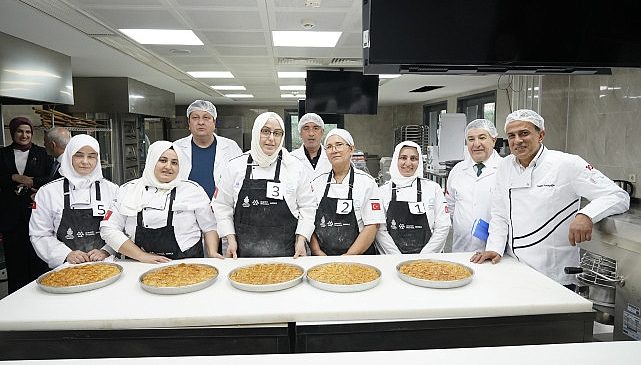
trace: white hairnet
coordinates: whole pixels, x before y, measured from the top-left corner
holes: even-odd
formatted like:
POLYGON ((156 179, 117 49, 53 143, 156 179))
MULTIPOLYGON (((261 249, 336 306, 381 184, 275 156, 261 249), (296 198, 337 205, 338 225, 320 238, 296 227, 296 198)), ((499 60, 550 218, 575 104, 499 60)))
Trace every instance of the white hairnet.
POLYGON ((301 131, 305 124, 310 123, 310 122, 315 124, 322 128, 324 128, 324 123, 322 119, 318 114, 314 113, 307 113, 301 117, 298 123, 298 128, 299 134, 301 131))
POLYGON ((507 127, 511 122, 516 121, 525 121, 529 122, 533 124, 541 130, 544 130, 544 119, 539 114, 532 110, 526 109, 519 109, 509 114, 506 118, 505 131, 507 131, 507 127))
POLYGON ((467 138, 468 132, 472 129, 482 129, 487 131, 492 138, 496 138, 498 136, 498 132, 493 122, 486 119, 476 119, 469 123, 466 127, 465 131, 465 135, 467 138))
POLYGON ((203 100, 196 100, 191 103, 187 109, 186 113, 188 118, 193 111, 203 111, 208 112, 215 121, 217 117, 217 111, 215 106, 211 102, 203 100))
POLYGON ((327 144, 328 139, 333 135, 336 135, 340 137, 350 146, 354 146, 354 142, 353 138, 350 133, 346 130, 344 129, 337 128, 330 130, 324 141, 324 145, 328 145, 327 144))

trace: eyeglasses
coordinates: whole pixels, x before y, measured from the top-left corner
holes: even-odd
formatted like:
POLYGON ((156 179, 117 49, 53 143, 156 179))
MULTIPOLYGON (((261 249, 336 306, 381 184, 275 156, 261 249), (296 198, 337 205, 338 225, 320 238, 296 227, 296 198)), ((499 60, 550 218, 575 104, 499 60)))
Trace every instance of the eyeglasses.
POLYGON ((330 150, 334 149, 337 151, 341 151, 348 147, 348 144, 340 142, 338 142, 333 145, 330 145, 332 144, 325 146, 326 150, 330 150))
POLYGON ((284 134, 285 133, 281 130, 277 130, 271 131, 271 130, 267 128, 264 128, 260 130, 260 134, 264 137, 268 138, 271 134, 275 138, 282 138, 284 134))

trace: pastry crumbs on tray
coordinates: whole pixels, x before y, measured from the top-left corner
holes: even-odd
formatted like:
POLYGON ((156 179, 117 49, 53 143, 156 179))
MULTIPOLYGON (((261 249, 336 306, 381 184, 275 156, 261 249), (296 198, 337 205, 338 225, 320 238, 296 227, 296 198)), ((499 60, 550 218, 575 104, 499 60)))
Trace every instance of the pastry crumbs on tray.
POLYGON ((320 265, 308 270, 308 277, 316 281, 328 284, 343 285, 352 285, 361 284, 373 281, 379 278, 379 273, 373 268, 366 265, 347 263, 329 263, 327 264, 320 265))
POLYGON ((41 285, 53 287, 65 287, 81 285, 99 282, 110 278, 119 274, 120 270, 118 266, 107 264, 102 264, 93 264, 76 266, 72 266, 59 270, 54 271, 44 277, 40 282, 41 285))
POLYGON ((214 267, 208 265, 196 264, 188 264, 182 263, 177 265, 168 266, 160 269, 154 270, 144 275, 142 279, 143 284, 155 287, 180 287, 195 284, 209 280, 218 275, 218 270, 214 267))
POLYGON ((230 279, 238 283, 254 285, 265 285, 283 283, 293 280, 301 276, 303 272, 299 267, 292 265, 280 263, 270 263, 266 264, 257 264, 239 268, 233 271, 230 275, 230 279))

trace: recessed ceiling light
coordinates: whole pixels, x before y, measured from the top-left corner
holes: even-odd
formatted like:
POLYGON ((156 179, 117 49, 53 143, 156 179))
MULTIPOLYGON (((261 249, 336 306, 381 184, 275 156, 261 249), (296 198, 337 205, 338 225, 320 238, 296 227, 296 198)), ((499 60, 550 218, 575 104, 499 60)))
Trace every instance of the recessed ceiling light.
POLYGON ((151 29, 118 29, 123 33, 137 42, 141 44, 172 45, 203 45, 203 42, 190 30, 151 29))
POLYGON ((301 94, 287 93, 283 93, 285 94, 281 94, 281 98, 292 98, 305 99, 305 94, 301 94))
POLYGON ((308 31, 272 31, 273 46, 278 47, 335 47, 342 33, 342 32, 309 31, 308 31))
POLYGON ((396 78, 401 76, 401 74, 380 74, 379 77, 379 79, 391 79, 396 78))
POLYGON ((61 76, 45 71, 36 70, 22 69, 3 69, 2 71, 6 72, 11 73, 17 74, 22 76, 37 77, 62 78, 61 76))
POLYGON ((294 91, 304 91, 306 90, 306 86, 304 85, 288 85, 284 86, 280 86, 280 90, 283 91, 293 90, 294 91))
POLYGON ((212 85, 211 88, 215 90, 228 90, 243 91, 247 89, 243 86, 227 85, 212 85))
POLYGON ((304 72, 278 72, 278 78, 306 78, 306 71, 302 71, 304 72))
POLYGON ((225 97, 232 98, 252 98, 255 96, 251 94, 224 94, 225 97))
POLYGON ((234 78, 233 74, 231 72, 225 71, 194 71, 190 72, 186 72, 191 76, 197 78, 234 78))

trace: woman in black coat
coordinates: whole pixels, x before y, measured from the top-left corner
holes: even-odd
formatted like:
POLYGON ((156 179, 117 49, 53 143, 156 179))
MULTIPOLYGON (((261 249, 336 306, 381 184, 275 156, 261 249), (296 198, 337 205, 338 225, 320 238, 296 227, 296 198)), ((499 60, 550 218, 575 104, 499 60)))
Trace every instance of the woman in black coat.
POLYGON ((53 159, 47 154, 45 148, 32 144, 33 124, 29 119, 24 117, 18 117, 10 120, 10 132, 13 143, 0 149, 0 199, 2 207, 0 211, 0 232, 2 233, 8 279, 8 292, 12 293, 36 278, 49 269, 42 260, 38 258, 31 244, 28 229, 32 206, 32 198, 39 187, 47 183, 53 164, 53 159))

